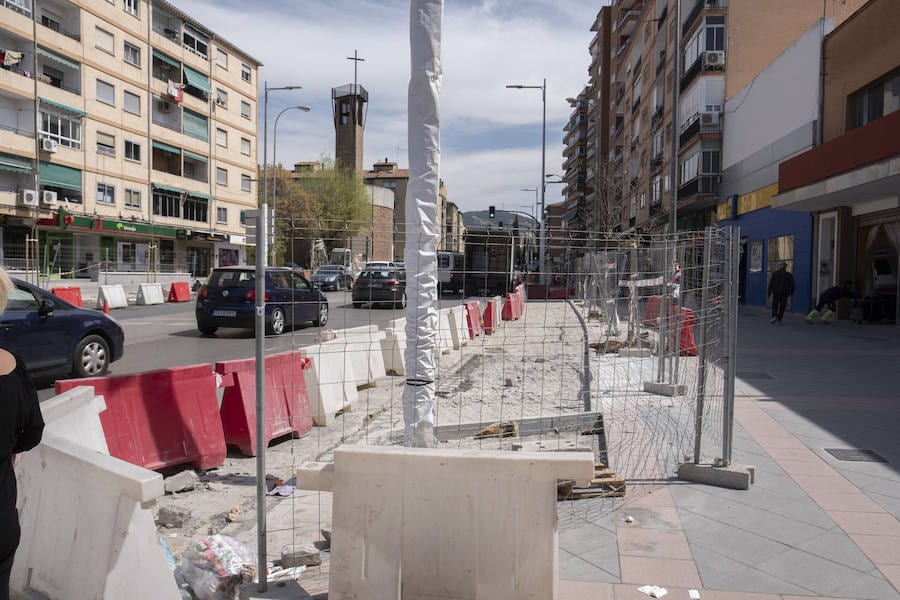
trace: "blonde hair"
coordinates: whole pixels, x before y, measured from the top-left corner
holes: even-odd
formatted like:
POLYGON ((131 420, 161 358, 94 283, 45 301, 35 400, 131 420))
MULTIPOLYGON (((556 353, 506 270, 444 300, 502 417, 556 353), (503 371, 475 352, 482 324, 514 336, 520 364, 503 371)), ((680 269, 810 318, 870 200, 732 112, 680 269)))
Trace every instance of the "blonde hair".
POLYGON ((14 285, 7 272, 4 268, 0 267, 0 312, 5 311, 11 291, 14 289, 14 285))

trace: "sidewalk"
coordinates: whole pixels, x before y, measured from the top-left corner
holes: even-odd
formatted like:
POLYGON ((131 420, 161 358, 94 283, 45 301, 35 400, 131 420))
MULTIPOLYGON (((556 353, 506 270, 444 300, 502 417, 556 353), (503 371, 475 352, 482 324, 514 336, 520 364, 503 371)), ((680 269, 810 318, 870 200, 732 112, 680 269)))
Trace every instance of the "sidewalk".
POLYGON ((636 589, 647 584, 667 587, 670 598, 688 598, 688 589, 697 589, 704 600, 831 598, 900 599, 900 367, 900 329, 892 325, 858 325, 846 320, 830 326, 805 324, 801 315, 790 315, 781 326, 770 325, 764 309, 741 307, 739 319, 734 451, 735 462, 756 466, 756 482, 747 492, 674 481, 587 524, 577 515, 560 514, 560 596, 561 600, 648 598, 636 589), (872 450, 889 462, 840 461, 824 449, 872 450))

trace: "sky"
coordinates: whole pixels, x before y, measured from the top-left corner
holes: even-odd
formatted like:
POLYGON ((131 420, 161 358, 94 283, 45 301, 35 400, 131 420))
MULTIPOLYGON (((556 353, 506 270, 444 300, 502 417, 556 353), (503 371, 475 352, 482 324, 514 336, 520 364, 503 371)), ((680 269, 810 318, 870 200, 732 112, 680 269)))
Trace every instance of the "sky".
MULTIPOLYGON (((540 89, 505 89, 506 84, 540 85, 547 79, 547 132, 546 173, 562 174, 563 129, 572 110, 565 98, 576 96, 588 81, 590 28, 604 0, 445 0, 442 39, 443 78, 440 97, 441 141, 440 173, 450 199, 463 211, 486 210, 491 204, 498 209, 533 212, 541 176, 542 101, 540 89)), ((269 158, 290 169, 294 163, 334 156, 334 131, 330 88, 353 83, 353 61, 348 59, 358 52, 358 82, 370 92, 364 139, 364 163, 367 169, 385 158, 407 169, 407 95, 409 79, 409 0, 169 0, 172 4, 262 63, 259 73, 260 128, 259 158, 262 163, 263 81, 271 87, 301 85, 301 90, 270 91, 268 104, 269 158), (277 148, 273 148, 274 117, 287 106, 308 105, 312 111, 288 110, 278 121, 277 148)), ((561 185, 547 185, 546 204, 561 201, 561 185)))

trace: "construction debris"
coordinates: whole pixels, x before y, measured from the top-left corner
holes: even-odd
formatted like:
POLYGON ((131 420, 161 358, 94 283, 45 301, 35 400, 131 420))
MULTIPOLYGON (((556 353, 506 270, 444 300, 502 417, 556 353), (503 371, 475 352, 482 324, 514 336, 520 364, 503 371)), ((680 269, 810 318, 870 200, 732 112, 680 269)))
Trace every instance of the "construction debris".
POLYGON ((626 484, 624 479, 620 477, 612 469, 607 469, 603 463, 595 462, 594 476, 588 487, 576 487, 574 480, 558 480, 558 500, 574 500, 598 497, 624 497, 626 492, 626 484))
POLYGON ((475 435, 474 439, 496 438, 511 437, 518 437, 518 423, 511 421, 504 421, 496 423, 484 428, 475 435))

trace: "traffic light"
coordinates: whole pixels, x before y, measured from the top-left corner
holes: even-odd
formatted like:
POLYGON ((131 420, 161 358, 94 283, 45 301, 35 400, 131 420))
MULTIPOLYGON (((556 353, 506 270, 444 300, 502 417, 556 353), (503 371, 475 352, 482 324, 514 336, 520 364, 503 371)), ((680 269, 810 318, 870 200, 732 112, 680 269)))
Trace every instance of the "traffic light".
POLYGON ((495 206, 491 205, 490 207, 489 205, 489 216, 492 220, 495 216, 495 206))

